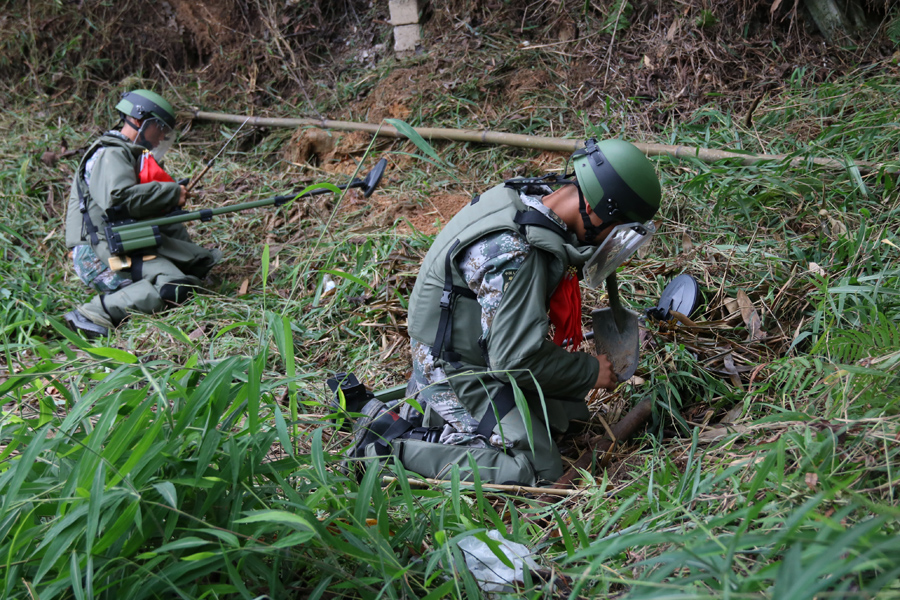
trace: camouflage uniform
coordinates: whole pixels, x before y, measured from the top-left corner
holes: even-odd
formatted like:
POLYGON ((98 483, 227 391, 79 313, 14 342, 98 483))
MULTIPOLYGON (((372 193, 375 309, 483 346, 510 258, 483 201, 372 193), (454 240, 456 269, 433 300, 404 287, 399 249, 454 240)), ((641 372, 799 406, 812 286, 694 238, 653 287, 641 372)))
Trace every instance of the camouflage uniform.
MULTIPOLYGON (((469 288, 477 294, 481 310, 481 322, 482 336, 486 337, 502 299, 504 292, 529 253, 532 249, 520 233, 509 231, 503 231, 483 237, 465 249, 458 264, 469 288)), ((412 339, 411 346, 413 365, 413 379, 419 402, 425 404, 448 424, 441 436, 441 443, 477 447, 487 447, 487 441, 474 433, 480 421, 473 417, 463 405, 450 386, 437 384, 446 384, 446 375, 440 367, 435 366, 430 346, 412 339)), ((553 211, 543 205, 540 196, 531 196, 522 192, 519 197, 525 205, 540 211, 564 229, 565 225, 553 211)), ((510 443, 495 433, 489 442, 492 446, 507 447, 510 443)))
MULTIPOLYGON (((113 271, 99 258, 89 244, 79 244, 73 248, 73 261, 76 274, 86 285, 101 293, 111 293, 132 283, 132 279, 125 273, 113 271)), ((84 179, 87 185, 90 186, 90 179, 94 166, 107 148, 101 147, 89 157, 84 166, 84 179)), ((106 134, 128 140, 118 132, 111 131, 106 134)))
POLYGON ((585 353, 565 351, 548 340, 547 301, 568 268, 582 266, 594 248, 580 245, 558 217, 541 203, 541 196, 520 195, 500 185, 482 195, 479 201, 461 211, 439 234, 423 264, 410 302, 409 326, 413 364, 410 392, 416 392, 425 412, 423 425, 443 428, 439 444, 413 440, 394 440, 391 451, 407 468, 427 476, 443 476, 452 463, 466 470, 468 461, 475 460, 483 480, 533 483, 562 476, 561 457, 548 431, 566 432, 570 420, 590 417, 583 399, 597 378, 598 361, 585 353), (476 432, 500 389, 514 378, 531 412, 527 417, 514 409, 504 415, 486 440, 476 432), (453 269, 453 286, 464 284, 473 299, 458 294, 452 306, 451 353, 445 345, 436 359, 432 347, 439 334, 440 302, 448 267, 453 269), (513 216, 539 210, 554 227, 516 225, 513 216), (532 438, 529 442, 526 421, 531 421, 532 438))
POLYGON ((169 302, 181 302, 192 288, 200 285, 201 280, 218 260, 215 253, 192 243, 185 227, 179 224, 160 227, 162 243, 146 252, 154 258, 143 261, 140 278, 130 271, 112 272, 108 266, 111 255, 102 230, 107 208, 122 207, 131 218, 138 220, 162 216, 178 208, 181 187, 176 183, 155 181, 140 184, 139 171, 140 160, 146 149, 133 143, 119 132, 109 131, 89 148, 73 179, 66 220, 66 243, 72 250, 76 273, 88 285, 100 293, 89 302, 80 306, 77 310, 93 323, 108 328, 116 326, 132 312, 153 313, 163 310, 169 302), (98 230, 96 241, 89 236, 80 208, 79 185, 85 197, 89 219, 98 230))
POLYGON ((111 293, 132 283, 132 280, 121 273, 113 271, 97 257, 90 245, 82 244, 73 248, 73 260, 75 273, 86 285, 101 293, 111 293))

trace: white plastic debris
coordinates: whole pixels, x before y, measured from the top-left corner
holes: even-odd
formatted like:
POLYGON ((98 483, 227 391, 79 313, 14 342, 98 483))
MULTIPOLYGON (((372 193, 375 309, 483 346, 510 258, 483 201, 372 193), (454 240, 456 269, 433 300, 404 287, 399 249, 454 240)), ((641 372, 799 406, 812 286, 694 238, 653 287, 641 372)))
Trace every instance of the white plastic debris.
POLYGON ((510 593, 516 591, 512 582, 523 580, 523 565, 527 565, 530 571, 538 570, 539 566, 531 557, 532 552, 524 545, 506 540, 497 530, 492 530, 487 533, 489 538, 498 542, 502 551, 512 564, 514 568, 510 568, 495 555, 486 543, 474 537, 466 537, 458 543, 458 547, 464 553, 466 564, 483 591, 490 592, 510 593))
POLYGON ((335 291, 336 285, 332 278, 329 274, 325 274, 323 278, 324 283, 321 294, 322 297, 326 297, 335 291))

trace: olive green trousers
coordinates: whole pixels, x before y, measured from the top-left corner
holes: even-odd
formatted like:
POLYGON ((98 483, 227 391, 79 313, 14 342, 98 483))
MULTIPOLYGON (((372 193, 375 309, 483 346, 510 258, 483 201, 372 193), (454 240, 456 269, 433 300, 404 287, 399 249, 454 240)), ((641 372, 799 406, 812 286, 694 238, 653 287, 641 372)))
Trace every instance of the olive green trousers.
MULTIPOLYGON (((97 295, 77 309, 93 322, 110 328, 116 326, 130 314, 135 312, 149 314, 160 312, 172 304, 160 293, 166 285, 175 282, 182 287, 179 296, 184 297, 186 289, 196 288, 217 261, 217 257, 214 252, 191 242, 188 233, 181 224, 160 228, 164 236, 162 245, 147 252, 152 259, 143 261, 140 279, 112 293, 97 295)), ((95 246, 95 251, 102 261, 108 264, 110 256, 106 244, 95 246)))

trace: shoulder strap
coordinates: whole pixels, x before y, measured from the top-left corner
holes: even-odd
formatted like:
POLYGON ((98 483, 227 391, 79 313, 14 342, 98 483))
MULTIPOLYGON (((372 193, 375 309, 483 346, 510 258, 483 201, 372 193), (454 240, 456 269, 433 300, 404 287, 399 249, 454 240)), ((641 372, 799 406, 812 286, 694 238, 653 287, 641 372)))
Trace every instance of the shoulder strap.
POLYGON ((461 240, 457 239, 451 246, 445 255, 444 282, 440 305, 441 313, 434 342, 432 345, 431 354, 434 359, 440 358, 444 352, 446 346, 446 354, 453 354, 451 338, 452 326, 452 313, 456 297, 463 296, 472 299, 477 299, 477 295, 468 288, 454 285, 452 273, 452 256, 454 251, 458 246, 461 240))
POLYGON ((513 388, 508 382, 499 390, 491 400, 487 410, 478 425, 475 432, 489 441, 494 427, 515 407, 515 400, 513 388))
POLYGON ((538 210, 517 211, 514 222, 520 226, 520 232, 526 236, 525 226, 536 226, 551 230, 558 235, 565 238, 567 232, 555 222, 538 210))
POLYGON ((90 237, 91 246, 96 246, 99 242, 97 234, 98 230, 90 218, 88 211, 88 203, 90 199, 90 191, 85 189, 87 185, 85 178, 85 169, 88 162, 98 150, 106 147, 100 139, 85 155, 80 163, 77 175, 75 179, 75 185, 79 200, 79 209, 82 215, 85 231, 90 237))
MULTIPOLYGON (((96 246, 100 242, 97 235, 98 229, 92 221, 89 214, 88 205, 91 199, 89 189, 86 188, 87 184, 85 180, 85 170, 87 163, 93 155, 101 149, 112 147, 125 147, 115 140, 107 142, 102 136, 85 155, 79 165, 78 174, 75 179, 76 190, 79 198, 79 208, 82 215, 85 231, 90 237, 90 242, 92 246, 96 246)), ((110 210, 115 218, 127 218, 128 214, 117 215, 113 206, 110 210)), ((136 181, 140 182, 139 164, 135 164, 135 175, 136 181)))

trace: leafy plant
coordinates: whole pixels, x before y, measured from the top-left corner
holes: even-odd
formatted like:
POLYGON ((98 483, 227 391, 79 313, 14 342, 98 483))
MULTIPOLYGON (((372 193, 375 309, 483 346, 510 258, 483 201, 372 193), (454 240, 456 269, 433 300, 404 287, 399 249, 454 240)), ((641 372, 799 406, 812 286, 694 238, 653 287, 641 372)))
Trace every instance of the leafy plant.
MULTIPOLYGON (((557 47, 520 51, 515 41, 481 26, 468 51, 491 66, 489 80, 479 81, 475 68, 446 72, 443 84, 404 99, 409 116, 392 122, 409 139, 387 148, 393 164, 376 197, 319 205, 303 203, 197 226, 193 235, 224 250, 227 258, 189 305, 158 315, 133 317, 102 343, 89 343, 59 326, 58 317, 88 296, 69 270, 61 227, 75 155, 51 167, 36 158, 66 140, 76 149, 116 119, 110 107, 86 99, 115 96, 126 83, 150 84, 153 71, 120 72, 89 53, 107 32, 90 29, 40 52, 62 19, 36 24, 39 33, 3 31, 0 67, 7 75, 0 125, 0 191, 6 201, 0 232, 0 398, 0 587, 8 598, 242 598, 340 595, 365 598, 478 597, 482 594, 457 544, 493 529, 533 549, 542 568, 517 583, 519 597, 897 597, 897 407, 900 354, 896 161, 835 171, 813 165, 808 156, 879 162, 896 155, 899 85, 880 63, 840 77, 800 65, 784 86, 762 98, 748 127, 743 106, 720 98, 689 114, 611 96, 595 107, 585 100, 598 86, 575 92, 560 82, 541 85, 508 102, 493 101, 515 73, 564 71, 572 60, 557 47), (341 465, 349 434, 336 430, 323 380, 336 370, 353 370, 373 388, 405 382, 409 366, 404 323, 417 268, 433 237, 410 229, 402 218, 411 209, 429 213, 434 194, 470 197, 506 177, 563 168, 564 158, 496 146, 425 142, 407 124, 503 130, 575 138, 590 133, 644 141, 783 154, 784 158, 754 165, 654 157, 665 195, 653 249, 622 269, 623 290, 638 310, 652 305, 670 276, 687 271, 700 280, 704 298, 692 324, 648 324, 638 376, 645 382, 594 398, 590 408, 610 421, 638 397, 652 397, 657 417, 647 437, 617 443, 607 468, 586 474, 571 497, 555 502, 499 493, 477 480, 468 486, 455 468, 441 484, 426 484, 397 464, 388 481, 373 462, 351 477, 341 465), (64 73, 55 92, 52 70, 64 73), (649 127, 646 115, 666 116, 649 127)), ((223 96, 198 73, 166 73, 183 104, 243 109, 247 101, 272 116, 293 116, 298 103, 322 113, 358 118, 362 97, 391 66, 365 72, 347 62, 294 103, 283 82, 304 73, 302 63, 223 96)), ((296 179, 342 179, 344 175, 303 170, 278 154, 288 134, 259 131, 221 159, 209 176, 203 202, 224 204, 296 188, 296 179)), ((171 154, 170 169, 186 172, 222 141, 222 131, 196 122, 171 154)), ((290 3, 288 24, 270 18, 264 26, 278 44, 302 38, 289 32, 314 5, 290 3)), ((630 2, 615 2, 603 13, 607 35, 631 26, 636 18, 630 2)), ((602 293, 585 290, 585 306, 605 303, 602 293)), ((365 162, 352 150, 337 168, 365 162)), ((291 47, 263 55, 291 59, 291 47)), ((560 442, 579 450, 578 437, 560 442)), ((588 433, 604 433, 595 419, 588 433)), ((89 11, 115 10, 102 2, 89 11)))

